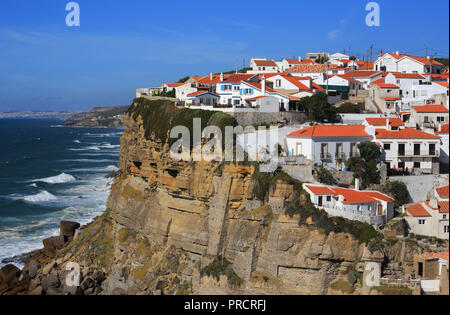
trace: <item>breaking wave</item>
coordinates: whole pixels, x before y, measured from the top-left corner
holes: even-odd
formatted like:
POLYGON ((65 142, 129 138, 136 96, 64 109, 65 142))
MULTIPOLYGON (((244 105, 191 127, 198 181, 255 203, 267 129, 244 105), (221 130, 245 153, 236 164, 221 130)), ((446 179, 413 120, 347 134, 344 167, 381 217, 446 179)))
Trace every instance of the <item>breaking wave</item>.
POLYGON ((64 183, 75 182, 76 180, 77 179, 73 176, 65 173, 59 174, 61 175, 51 177, 34 180, 31 182, 42 182, 50 184, 60 184, 64 183))

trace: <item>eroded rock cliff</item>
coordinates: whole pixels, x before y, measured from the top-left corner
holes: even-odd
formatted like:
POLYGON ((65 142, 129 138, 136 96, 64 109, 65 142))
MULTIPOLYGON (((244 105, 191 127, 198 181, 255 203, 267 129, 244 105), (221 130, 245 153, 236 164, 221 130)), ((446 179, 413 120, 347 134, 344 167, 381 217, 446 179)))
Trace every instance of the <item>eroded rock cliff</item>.
MULTIPOLYGON (((257 179, 258 166, 227 163, 187 162, 175 162, 170 159, 168 141, 161 141, 154 132, 149 133, 145 124, 151 123, 151 117, 131 115, 124 119, 126 129, 122 137, 119 167, 107 204, 108 212, 87 227, 66 247, 59 251, 56 258, 37 267, 32 260, 23 271, 24 293, 43 294, 243 294, 358 294, 362 292, 360 280, 365 261, 375 261, 385 265, 393 260, 399 262, 397 272, 403 275, 409 272, 413 255, 424 250, 415 244, 400 241, 390 245, 384 244, 374 249, 348 233, 337 233, 324 230, 314 215, 286 210, 307 202, 296 186, 282 177, 266 185, 257 179), (83 290, 75 292, 65 285, 66 267, 71 261, 81 265, 83 290)), ((174 107, 165 111, 173 114, 176 110, 173 104, 167 104, 174 107)))

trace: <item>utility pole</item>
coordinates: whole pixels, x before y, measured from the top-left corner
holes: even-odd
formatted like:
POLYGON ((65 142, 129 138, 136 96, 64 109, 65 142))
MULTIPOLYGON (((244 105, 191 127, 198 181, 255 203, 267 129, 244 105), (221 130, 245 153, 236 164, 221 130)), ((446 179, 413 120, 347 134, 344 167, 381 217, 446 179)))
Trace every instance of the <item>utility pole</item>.
POLYGON ((351 49, 352 45, 350 45, 349 48, 349 57, 351 57, 351 49))
POLYGON ((370 61, 373 61, 373 50, 374 46, 373 43, 370 47, 370 61))

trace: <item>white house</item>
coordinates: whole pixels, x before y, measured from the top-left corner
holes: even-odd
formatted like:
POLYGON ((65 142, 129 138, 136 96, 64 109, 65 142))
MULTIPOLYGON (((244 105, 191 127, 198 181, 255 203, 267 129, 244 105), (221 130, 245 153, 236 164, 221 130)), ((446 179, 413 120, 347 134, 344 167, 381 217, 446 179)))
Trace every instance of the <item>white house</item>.
POLYGON ((313 81, 325 90, 328 89, 328 101, 330 104, 334 104, 342 100, 348 99, 350 92, 355 93, 363 89, 363 83, 344 75, 328 75, 328 77, 325 75, 313 81))
POLYGON ((413 106, 411 113, 411 118, 417 123, 420 128, 425 128, 427 127, 435 129, 440 125, 449 124, 449 110, 442 105, 423 105, 421 106, 413 106))
POLYGON ((410 109, 412 105, 435 104, 443 104, 448 110, 449 106, 449 84, 446 82, 428 82, 426 79, 418 84, 413 84, 409 93, 403 93, 402 98, 402 103, 408 106, 404 108, 410 109))
POLYGON ((307 65, 303 64, 302 65, 298 65, 293 67, 286 71, 289 75, 293 76, 304 77, 311 77, 313 81, 314 80, 319 78, 324 74, 322 73, 326 73, 327 66, 322 64, 311 64, 307 65))
MULTIPOLYGON (((381 128, 375 130, 376 141, 382 148, 385 163, 389 169, 396 170, 405 171, 416 174, 439 174, 440 138, 440 137, 426 132, 411 128, 406 128, 395 131, 388 130, 381 128)), ((372 131, 367 129, 369 133, 372 131)))
POLYGON ((410 232, 419 235, 431 237, 436 237, 442 239, 449 239, 449 201, 439 201, 435 198, 433 198, 429 201, 410 205, 404 207, 405 218, 410 228, 410 232))
POLYGON ((441 137, 441 146, 440 162, 445 164, 449 164, 449 124, 443 125, 440 124, 435 132, 435 135, 441 137))
POLYGON ((361 221, 369 224, 377 228, 387 223, 394 215, 394 200, 386 195, 376 191, 359 191, 359 180, 356 180, 356 185, 355 189, 348 189, 325 186, 319 186, 308 184, 303 185, 304 189, 310 194, 311 200, 317 207, 326 211, 330 216, 341 217, 351 220, 361 221))
POLYGON ((364 70, 357 70, 355 71, 348 71, 345 75, 345 76, 358 81, 362 83, 363 85, 363 89, 367 90, 372 82, 373 82, 382 78, 382 72, 378 71, 364 70))
POLYGON ((343 170, 345 167, 345 161, 352 157, 359 156, 358 144, 362 142, 370 141, 374 138, 366 133, 364 125, 316 125, 287 134, 286 141, 289 156, 302 156, 318 165, 323 165, 335 169, 343 170))
POLYGON ((246 99, 253 99, 260 96, 272 96, 278 99, 279 110, 289 110, 290 97, 277 92, 277 91, 269 87, 264 76, 263 75, 261 82, 243 81, 241 83, 240 89, 241 99, 243 103, 248 101, 246 99))
POLYGON ((377 106, 380 111, 385 114, 391 114, 400 113, 402 110, 402 104, 400 94, 400 88, 398 85, 390 83, 385 83, 385 78, 380 78, 370 84, 369 89, 369 95, 371 99, 377 106))
POLYGON ((388 53, 380 55, 375 63, 375 70, 380 71, 394 72, 415 73, 421 74, 432 73, 442 73, 444 68, 442 64, 434 60, 429 57, 426 58, 403 54, 401 54, 397 51, 396 53, 388 53))
POLYGON ((329 58, 330 61, 335 60, 350 60, 350 56, 340 53, 337 53, 330 55, 329 58))
POLYGON ((276 62, 272 60, 262 59, 252 59, 250 63, 250 66, 252 69, 251 73, 268 73, 279 72, 279 68, 276 62))
POLYGON ((216 92, 220 97, 219 104, 223 105, 236 106, 240 106, 243 104, 241 98, 242 95, 241 90, 241 81, 248 81, 259 82, 259 78, 257 74, 233 74, 225 78, 222 74, 219 81, 216 85, 216 92))
POLYGON ((438 201, 438 202, 449 201, 449 185, 441 187, 435 189, 435 196, 438 201))

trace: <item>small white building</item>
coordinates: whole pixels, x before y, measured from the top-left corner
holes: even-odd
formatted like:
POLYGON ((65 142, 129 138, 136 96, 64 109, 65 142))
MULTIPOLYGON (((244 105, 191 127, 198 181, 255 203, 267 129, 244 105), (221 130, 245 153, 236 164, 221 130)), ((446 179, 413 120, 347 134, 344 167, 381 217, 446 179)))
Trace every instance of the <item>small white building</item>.
POLYGON ((304 189, 310 194, 311 200, 315 206, 326 211, 330 216, 341 217, 348 219, 367 223, 377 228, 387 223, 394 215, 394 200, 386 195, 376 191, 359 191, 359 180, 356 180, 355 189, 348 189, 333 187, 308 184, 303 185, 304 189))
POLYGON ((345 75, 345 76, 358 81, 362 83, 363 85, 363 89, 367 90, 372 82, 376 81, 382 78, 382 72, 378 71, 366 70, 357 70, 355 71, 348 71, 345 75))
POLYGON ((443 64, 431 59, 430 57, 419 57, 410 55, 402 54, 398 51, 395 53, 388 53, 380 55, 375 63, 375 70, 380 71, 394 72, 415 73, 421 74, 434 73, 439 74, 443 72, 444 68, 443 64))
POLYGON ((358 144, 368 141, 372 141, 373 137, 366 133, 364 125, 316 125, 290 133, 286 138, 286 146, 288 149, 288 155, 304 157, 318 165, 323 165, 335 169, 341 170, 345 169, 345 162, 348 158, 359 156, 358 144))
POLYGON ((293 67, 286 71, 289 75, 293 76, 302 77, 311 77, 313 81, 321 77, 325 73, 327 69, 327 65, 321 64, 301 64, 303 65, 298 65, 293 67))
MULTIPOLYGON (((440 138, 441 137, 412 128, 404 128, 396 131, 388 130, 384 128, 375 129, 376 142, 381 146, 385 163, 389 169, 417 174, 439 174, 440 138)), ((368 128, 367 130, 370 134, 373 130, 368 128)))
POLYGON ((270 73, 279 72, 279 68, 276 62, 272 60, 262 59, 252 59, 250 63, 250 66, 252 69, 251 73, 255 74, 262 73, 270 73))
POLYGON ((340 53, 337 53, 330 55, 329 58, 330 61, 335 60, 350 60, 350 56, 340 53))
POLYGON ((449 110, 442 105, 424 105, 422 106, 413 106, 411 113, 411 118, 417 123, 420 128, 428 128, 437 129, 439 125, 449 124, 449 110))
POLYGON ((449 239, 449 201, 439 201, 435 198, 433 198, 429 201, 410 205, 404 207, 405 219, 407 221, 410 228, 410 232, 419 235, 431 237, 436 237, 442 239, 449 239))
POLYGON ((441 138, 441 143, 440 148, 441 146, 440 162, 445 164, 449 164, 449 124, 443 125, 440 124, 436 130, 435 133, 436 136, 440 136, 441 138))

